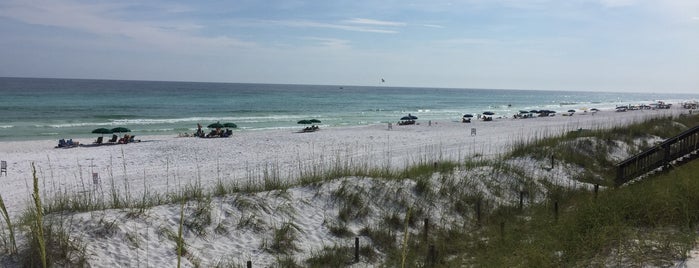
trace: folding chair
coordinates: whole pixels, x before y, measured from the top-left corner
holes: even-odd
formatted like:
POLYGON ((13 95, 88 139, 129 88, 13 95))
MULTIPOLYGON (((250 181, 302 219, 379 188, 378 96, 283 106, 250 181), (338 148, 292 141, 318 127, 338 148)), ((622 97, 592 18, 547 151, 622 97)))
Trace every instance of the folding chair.
POLYGON ((1 161, 0 164, 0 174, 1 176, 3 172, 7 177, 7 162, 5 161, 1 161))

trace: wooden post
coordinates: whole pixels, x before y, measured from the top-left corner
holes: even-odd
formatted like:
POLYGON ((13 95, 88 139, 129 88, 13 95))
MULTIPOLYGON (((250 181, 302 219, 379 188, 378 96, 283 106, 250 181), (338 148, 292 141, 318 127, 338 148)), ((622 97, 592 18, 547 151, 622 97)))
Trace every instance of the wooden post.
POLYGON ((481 222, 481 201, 480 197, 477 201, 476 206, 476 210, 477 224, 480 228, 481 222))
POLYGON ((429 237, 428 235, 429 229, 429 218, 425 218, 424 221, 424 241, 427 242, 429 237))
POLYGON ((359 238, 357 237, 355 237, 355 244, 354 259, 355 263, 358 263, 359 261, 359 238))
POLYGON ((524 191, 520 191, 519 194, 519 209, 520 211, 523 210, 523 203, 524 191))
POLYGON ((428 263, 428 267, 434 267, 436 263, 436 257, 435 246, 432 244, 430 244, 429 247, 427 265, 428 263))
POLYGON ((594 187, 594 197, 597 198, 599 189, 599 184, 595 184, 594 187))
POLYGON ((555 168, 554 167, 554 156, 552 153, 551 157, 550 161, 551 159, 551 169, 555 168))
POLYGON ((249 259, 247 262, 247 268, 252 268, 252 263, 249 259))
POLYGON ((555 220, 558 221, 559 209, 558 201, 555 201, 554 204, 554 212, 555 220))
POLYGON ((500 227, 501 239, 503 242, 505 239, 505 221, 501 221, 500 223, 500 227))

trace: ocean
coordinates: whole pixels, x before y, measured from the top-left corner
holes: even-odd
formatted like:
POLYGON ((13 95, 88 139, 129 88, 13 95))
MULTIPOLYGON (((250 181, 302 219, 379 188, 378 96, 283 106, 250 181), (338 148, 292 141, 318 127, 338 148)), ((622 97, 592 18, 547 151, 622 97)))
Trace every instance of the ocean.
POLYGON ((458 121, 464 113, 476 114, 491 110, 497 116, 510 117, 520 110, 547 109, 562 112, 572 109, 611 109, 618 105, 647 104, 662 100, 668 102, 699 99, 699 95, 683 94, 590 92, 524 90, 427 88, 376 86, 254 84, 104 80, 25 78, 0 78, 0 141, 29 140, 96 137, 91 131, 97 128, 125 127, 131 129, 133 135, 175 135, 194 132, 198 123, 204 126, 217 122, 238 124, 236 131, 251 131, 273 129, 297 130, 302 127, 296 122, 306 119, 319 119, 321 127, 341 127, 396 122, 403 116, 410 114, 417 116, 419 121, 458 121))

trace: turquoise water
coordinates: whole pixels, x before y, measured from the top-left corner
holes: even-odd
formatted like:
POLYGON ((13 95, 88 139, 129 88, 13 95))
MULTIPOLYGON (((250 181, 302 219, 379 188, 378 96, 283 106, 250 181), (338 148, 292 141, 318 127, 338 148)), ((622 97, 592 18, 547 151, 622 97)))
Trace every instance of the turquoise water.
POLYGON ((205 126, 216 121, 237 123, 239 131, 271 129, 298 129, 297 120, 317 118, 323 127, 352 126, 392 122, 409 113, 418 116, 420 120, 443 120, 456 121, 465 113, 477 114, 487 110, 495 112, 497 116, 510 116, 520 110, 545 109, 560 111, 587 108, 612 108, 618 105, 645 103, 661 100, 665 101, 699 99, 699 95, 681 94, 613 93, 522 90, 462 89, 340 86, 213 83, 129 81, 61 79, 0 78, 0 141, 92 137, 91 131, 96 128, 123 126, 131 129, 134 135, 174 135, 185 132, 192 133, 198 122, 205 126))

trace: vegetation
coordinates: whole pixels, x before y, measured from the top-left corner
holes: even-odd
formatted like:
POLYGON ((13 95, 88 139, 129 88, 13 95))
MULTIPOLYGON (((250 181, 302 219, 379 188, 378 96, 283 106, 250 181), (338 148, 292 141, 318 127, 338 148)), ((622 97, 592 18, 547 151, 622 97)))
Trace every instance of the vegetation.
MULTIPOLYGON (((349 244, 357 234, 361 238, 360 261, 391 267, 515 267, 668 266, 686 258, 689 250, 695 247, 697 224, 699 220, 699 182, 695 178, 699 171, 699 161, 621 188, 606 188, 612 181, 614 159, 608 156, 618 151, 631 155, 653 146, 656 140, 667 138, 699 123, 699 117, 685 117, 656 119, 622 128, 607 130, 578 130, 556 137, 539 139, 513 145, 511 153, 498 159, 473 158, 460 163, 441 159, 438 152, 434 157, 420 159, 402 169, 372 168, 337 155, 327 167, 299 166, 299 179, 294 181, 282 177, 278 164, 271 164, 249 172, 248 183, 234 183, 219 179, 210 189, 202 186, 200 177, 178 191, 159 194, 145 188, 142 197, 131 198, 127 181, 120 190, 112 178, 110 193, 105 197, 92 190, 82 194, 58 192, 50 196, 40 195, 38 178, 34 172, 33 206, 24 213, 17 227, 13 225, 0 196, 0 207, 6 227, 0 233, 6 252, 19 255, 22 267, 86 266, 85 246, 70 233, 71 215, 77 212, 119 209, 131 217, 145 217, 149 208, 160 205, 179 204, 179 217, 173 226, 159 226, 157 231, 175 245, 178 267, 183 256, 195 265, 202 265, 188 250, 184 237, 190 233, 200 237, 227 235, 233 230, 249 231, 264 235, 259 249, 276 256, 277 267, 336 267, 352 264, 354 247, 349 244), (304 259, 298 258, 301 227, 296 223, 289 188, 298 186, 318 190, 317 196, 327 195, 332 202, 332 212, 325 215, 324 229, 339 241, 312 252, 304 259), (553 174, 547 164, 552 155, 556 166, 570 165, 579 168, 573 180, 604 185, 598 193, 588 184, 584 187, 566 187, 541 174, 553 174), (542 171, 533 175, 518 159, 534 159, 542 171), (268 222, 262 215, 272 212, 283 216, 282 222, 268 222), (24 242, 14 243, 14 230, 25 230, 24 242), (255 192, 280 202, 273 205, 255 197, 255 192), (439 214, 440 219, 424 227, 423 220, 439 214), (221 221, 215 214, 228 213, 228 221, 221 221), (224 200, 231 205, 231 210, 223 211, 224 200)), ((98 232, 114 235, 118 224, 114 221, 100 221, 102 227, 98 232)), ((240 260, 222 259, 208 265, 222 267, 242 267, 240 260)))

